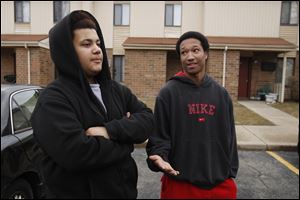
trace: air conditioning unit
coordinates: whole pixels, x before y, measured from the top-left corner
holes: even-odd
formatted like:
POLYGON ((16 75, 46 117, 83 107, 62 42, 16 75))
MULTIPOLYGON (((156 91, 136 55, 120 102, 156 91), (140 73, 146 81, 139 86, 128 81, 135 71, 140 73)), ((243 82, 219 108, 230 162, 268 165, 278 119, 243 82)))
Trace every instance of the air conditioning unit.
POLYGON ((261 65, 261 70, 264 71, 275 71, 277 66, 277 63, 275 62, 262 62, 261 65))

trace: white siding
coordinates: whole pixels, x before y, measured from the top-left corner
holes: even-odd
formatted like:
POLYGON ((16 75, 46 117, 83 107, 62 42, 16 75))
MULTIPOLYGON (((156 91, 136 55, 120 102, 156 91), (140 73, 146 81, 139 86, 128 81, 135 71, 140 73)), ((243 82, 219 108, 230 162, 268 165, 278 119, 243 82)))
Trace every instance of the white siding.
POLYGON ((123 43, 129 35, 130 30, 128 26, 116 26, 114 27, 113 40, 113 55, 123 55, 125 54, 125 50, 124 50, 122 45, 123 43))
POLYGON ((31 34, 48 34, 49 29, 54 25, 53 18, 53 1, 30 1, 30 5, 31 25, 31 34))
MULTIPOLYGON (((280 27, 280 23, 281 1, 275 1, 211 1, 127 1, 70 1, 70 11, 81 9, 91 12, 97 19, 101 27, 107 48, 115 48, 114 53, 122 53, 122 44, 127 37, 178 37, 183 33, 187 31, 199 31, 209 36, 236 36, 259 37, 281 37, 297 45, 299 36, 298 26, 280 27), (113 7, 114 3, 130 3, 130 25, 125 28, 116 28, 114 33, 113 16, 113 7), (165 13, 165 3, 174 3, 182 5, 181 27, 164 27, 165 13)), ((15 24, 14 19, 14 1, 1 1, 1 34, 14 34, 18 33, 41 34, 48 34, 49 29, 53 26, 53 1, 30 1, 31 24, 15 24)))
POLYGON ((113 48, 113 2, 111 1, 95 1, 93 7, 94 5, 94 12, 92 13, 95 17, 100 25, 103 35, 105 42, 105 47, 108 48, 113 48))
POLYGON ((224 2, 218 1, 206 1, 204 4, 204 11, 205 9, 204 18, 204 30, 206 35, 215 36, 235 36, 258 37, 279 37, 279 27, 280 21, 281 1, 225 1, 224 2))
POLYGON ((129 4, 131 5, 130 10, 130 36, 133 37, 163 37, 164 35, 164 16, 165 2, 163 1, 144 1, 140 2, 136 1, 133 1, 129 4))
POLYGON ((299 46, 298 36, 299 30, 298 26, 280 26, 280 37, 298 46, 299 46))
POLYGON ((71 1, 70 4, 70 11, 82 9, 82 1, 71 1))
POLYGON ((12 1, 1 1, 1 34, 12 34, 14 31, 14 2, 12 1))
POLYGON ((188 31, 196 31, 203 32, 203 12, 204 14, 203 6, 204 2, 202 1, 183 1, 182 4, 182 33, 184 33, 188 31))
POLYGON ((179 38, 181 34, 181 27, 165 27, 165 32, 164 37, 169 38, 179 38))

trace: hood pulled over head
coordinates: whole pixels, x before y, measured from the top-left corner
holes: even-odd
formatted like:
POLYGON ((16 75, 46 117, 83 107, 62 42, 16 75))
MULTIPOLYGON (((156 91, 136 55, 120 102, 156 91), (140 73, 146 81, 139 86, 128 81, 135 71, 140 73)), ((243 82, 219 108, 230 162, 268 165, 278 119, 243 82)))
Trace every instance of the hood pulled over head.
POLYGON ((100 47, 102 51, 103 55, 102 70, 95 78, 99 83, 103 82, 107 80, 111 80, 106 51, 103 37, 102 32, 98 23, 96 19, 89 13, 85 11, 81 10, 77 10, 72 12, 56 24, 49 32, 49 36, 50 50, 52 61, 53 61, 58 72, 58 75, 71 80, 79 83, 85 79, 86 85, 87 81, 84 77, 84 73, 81 67, 81 65, 75 49, 73 43, 73 31, 79 21, 90 20, 95 23, 95 27, 100 41, 100 47))

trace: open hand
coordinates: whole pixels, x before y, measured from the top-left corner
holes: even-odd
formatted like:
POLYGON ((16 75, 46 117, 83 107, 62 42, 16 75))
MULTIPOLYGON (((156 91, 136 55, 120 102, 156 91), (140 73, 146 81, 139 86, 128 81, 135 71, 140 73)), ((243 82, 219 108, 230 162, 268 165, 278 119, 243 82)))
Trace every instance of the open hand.
POLYGON ((149 156, 149 159, 153 161, 155 165, 159 167, 162 171, 171 175, 177 176, 179 173, 179 171, 174 170, 170 164, 162 159, 161 156, 157 155, 153 155, 149 156))

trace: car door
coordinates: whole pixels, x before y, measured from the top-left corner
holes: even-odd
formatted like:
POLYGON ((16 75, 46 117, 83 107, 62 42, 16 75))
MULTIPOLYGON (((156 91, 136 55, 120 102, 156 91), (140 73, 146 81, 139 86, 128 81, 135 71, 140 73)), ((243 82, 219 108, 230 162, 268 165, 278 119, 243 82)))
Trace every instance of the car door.
POLYGON ((33 133, 31 124, 30 119, 38 99, 41 90, 37 89, 29 89, 27 90, 23 90, 13 94, 10 101, 11 105, 11 117, 12 131, 15 137, 17 137, 22 144, 23 147, 29 160, 33 160, 37 155, 39 152, 40 154, 38 147, 37 147, 33 138, 33 133))

